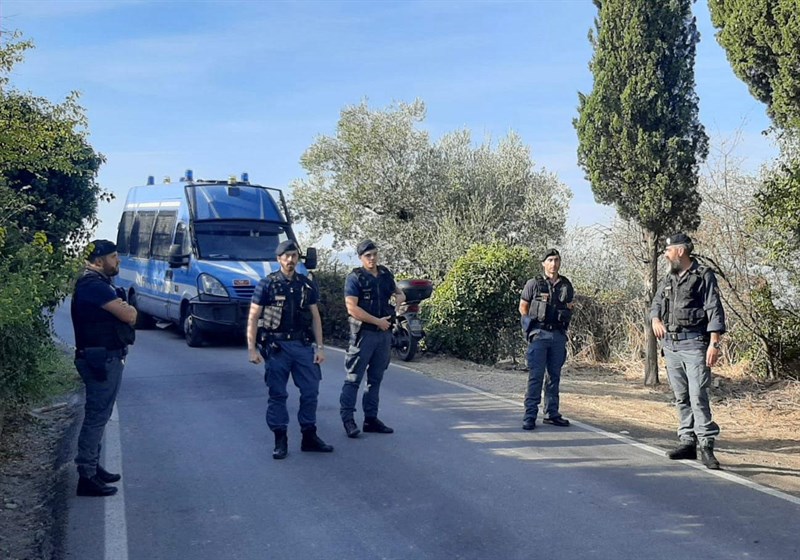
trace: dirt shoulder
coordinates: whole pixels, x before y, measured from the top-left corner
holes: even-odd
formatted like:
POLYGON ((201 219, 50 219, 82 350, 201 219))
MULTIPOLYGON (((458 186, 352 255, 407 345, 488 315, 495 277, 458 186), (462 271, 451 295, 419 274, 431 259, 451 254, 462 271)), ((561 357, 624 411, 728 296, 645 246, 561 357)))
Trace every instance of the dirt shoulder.
MULTIPOLYGON (((800 498, 800 381, 785 381, 768 385, 754 383, 722 368, 715 372, 714 386, 711 391, 712 411, 722 431, 717 444, 717 455, 723 469, 800 498)), ((614 369, 567 364, 562 375, 561 392, 561 411, 566 416, 665 450, 675 444, 677 421, 670 388, 663 372, 660 386, 646 387, 642 385, 643 373, 638 371, 627 372, 614 369)), ((414 361, 404 365, 433 377, 457 382, 521 402, 525 392, 527 372, 519 369, 482 366, 448 357, 420 353, 414 361)))

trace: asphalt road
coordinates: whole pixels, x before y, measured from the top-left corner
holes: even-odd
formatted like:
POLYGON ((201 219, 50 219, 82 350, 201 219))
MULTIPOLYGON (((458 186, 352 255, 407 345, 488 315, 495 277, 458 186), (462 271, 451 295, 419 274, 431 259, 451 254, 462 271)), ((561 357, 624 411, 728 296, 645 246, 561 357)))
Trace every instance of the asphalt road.
MULTIPOLYGON (((296 417, 298 391, 290 385, 290 455, 284 462, 271 459, 272 437, 265 424, 266 390, 261 366, 249 365, 244 346, 230 344, 191 350, 173 331, 140 331, 129 358, 115 416, 106 430, 106 466, 123 470, 121 493, 109 499, 70 498, 67 537, 68 558, 81 560, 482 559, 761 559, 790 560, 800 558, 800 504, 661 456, 580 425, 564 429, 544 425, 529 433, 520 430, 521 410, 519 404, 391 366, 382 387, 381 418, 397 432, 392 435, 364 434, 357 440, 347 440, 338 417, 338 397, 343 377, 343 353, 330 350, 324 367, 318 415, 319 434, 336 448, 333 454, 302 453, 296 417)), ((73 340, 66 306, 55 315, 56 330, 67 342, 73 340)))

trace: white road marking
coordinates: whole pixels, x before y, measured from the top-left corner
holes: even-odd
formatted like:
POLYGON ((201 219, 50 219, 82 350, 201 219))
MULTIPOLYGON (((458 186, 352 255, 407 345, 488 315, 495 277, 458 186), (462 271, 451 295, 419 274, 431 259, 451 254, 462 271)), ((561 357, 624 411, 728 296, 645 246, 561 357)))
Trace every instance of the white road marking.
MULTIPOLYGON (((125 511, 124 486, 121 481, 118 485, 118 492, 113 496, 103 499, 105 510, 105 549, 104 560, 128 560, 128 552, 127 529, 125 511)), ((122 454, 120 436, 120 425, 118 409, 115 405, 110 419, 106 426, 104 447, 104 466, 110 472, 122 473, 122 454)))
MULTIPOLYGON (((697 469, 707 474, 719 477, 729 481, 795 504, 800 506, 800 498, 760 484, 751 480, 723 470, 710 470, 697 461, 682 460, 680 462, 687 466, 697 469)), ((623 435, 607 431, 579 421, 571 420, 572 424, 587 430, 619 441, 663 458, 665 454, 664 450, 645 444, 636 441, 623 435)), ((471 392, 518 407, 524 406, 523 402, 496 395, 459 382, 433 377, 436 379, 471 392)), ((401 368, 411 372, 426 375, 425 373, 408 366, 392 363, 391 366, 401 368)), ((329 347, 337 351, 345 353, 341 348, 329 347)))

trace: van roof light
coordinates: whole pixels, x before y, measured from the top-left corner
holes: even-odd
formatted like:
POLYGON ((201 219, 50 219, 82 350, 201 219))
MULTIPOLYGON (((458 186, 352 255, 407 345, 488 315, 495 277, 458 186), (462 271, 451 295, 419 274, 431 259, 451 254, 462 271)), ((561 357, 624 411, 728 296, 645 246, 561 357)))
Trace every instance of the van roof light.
POLYGON ((241 181, 245 183, 248 183, 249 181, 249 175, 247 172, 243 172, 241 175, 241 181))
POLYGON ((154 185, 155 183, 155 181, 154 176, 150 175, 147 178, 147 185, 154 185))
POLYGON ((187 169, 185 173, 185 180, 188 182, 192 182, 193 180, 193 172, 191 169, 187 169))
POLYGON ((164 184, 170 184, 171 182, 171 178, 169 176, 165 176, 164 180, 164 184))
POLYGON ((228 182, 229 185, 236 185, 237 180, 236 179, 235 175, 230 175, 228 182))

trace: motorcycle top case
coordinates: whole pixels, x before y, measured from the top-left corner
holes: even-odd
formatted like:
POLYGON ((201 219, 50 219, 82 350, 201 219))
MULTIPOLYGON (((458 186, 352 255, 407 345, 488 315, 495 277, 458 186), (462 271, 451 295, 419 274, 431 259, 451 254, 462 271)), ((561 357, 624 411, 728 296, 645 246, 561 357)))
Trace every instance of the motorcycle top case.
POLYGON ((404 293, 406 297, 406 302, 418 302, 428 298, 432 295, 433 288, 431 280, 415 279, 409 279, 407 280, 401 280, 397 281, 397 285, 404 293))

